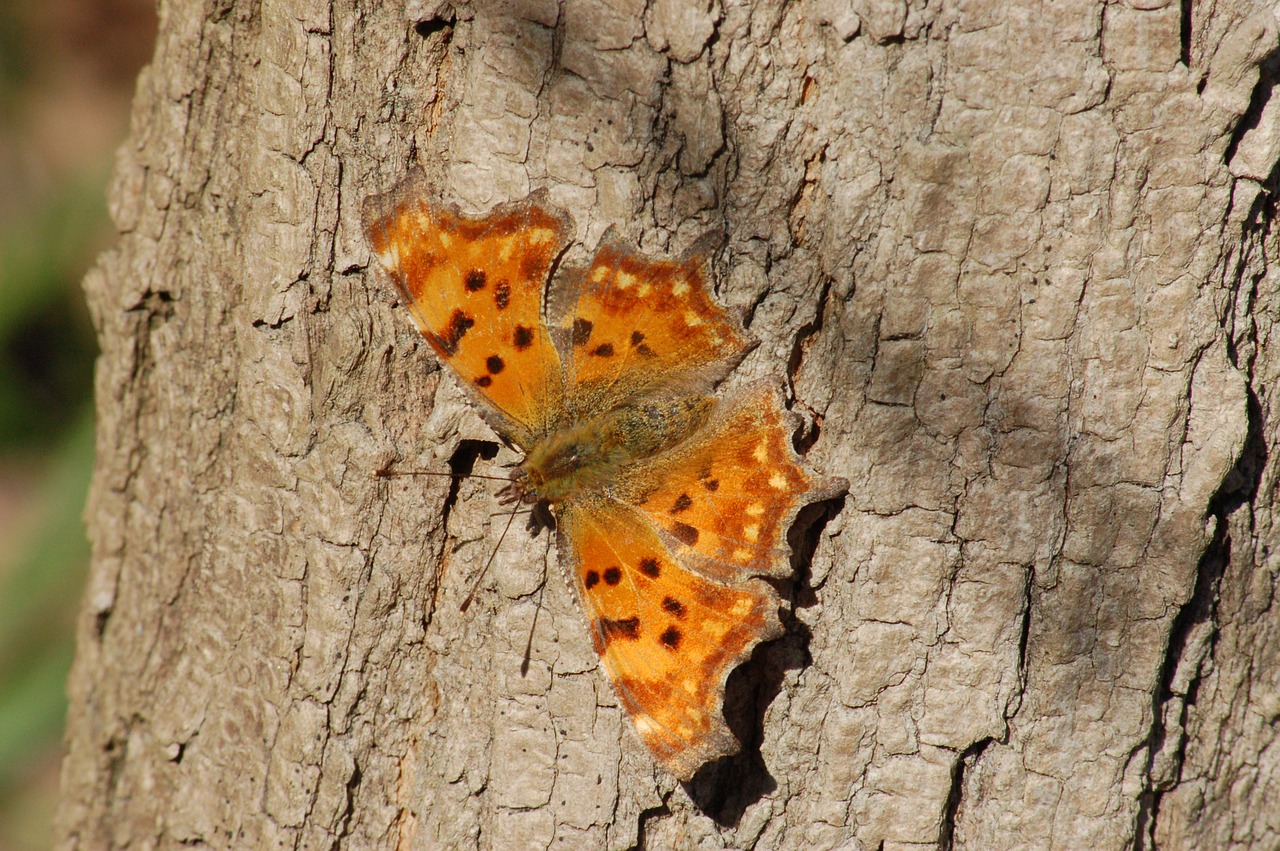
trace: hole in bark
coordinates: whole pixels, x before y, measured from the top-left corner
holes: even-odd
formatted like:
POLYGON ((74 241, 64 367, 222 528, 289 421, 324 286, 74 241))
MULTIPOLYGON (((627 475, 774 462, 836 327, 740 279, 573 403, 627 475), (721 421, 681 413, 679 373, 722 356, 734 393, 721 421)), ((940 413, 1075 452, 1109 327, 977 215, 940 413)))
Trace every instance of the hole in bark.
POLYGON ((456 17, 455 12, 451 5, 444 4, 427 20, 418 21, 414 25, 414 29, 417 34, 424 39, 428 39, 439 33, 444 33, 447 39, 451 33, 456 17))
MULTIPOLYGON (((670 809, 665 802, 655 807, 642 810, 637 819, 637 841, 633 848, 648 848, 646 841, 646 831, 650 823, 671 815, 670 809)), ((598 775, 597 786, 603 780, 598 775)))
POLYGON ((1192 19, 1192 0, 1181 0, 1180 23, 1181 61, 1185 66, 1190 67, 1191 63, 1192 19))
POLYGON ((453 475, 450 480, 449 489, 442 508, 442 526, 447 529, 449 516, 457 501, 461 480, 473 472, 476 461, 480 459, 488 461, 496 457, 499 447, 495 442, 469 439, 465 439, 460 441, 448 463, 450 471, 453 475))
POLYGON ((817 602, 809 585, 812 560, 823 531, 828 522, 843 510, 846 499, 845 493, 833 498, 809 504, 800 510, 787 535, 787 539, 791 552, 791 561, 796 583, 796 605, 803 608, 817 602))

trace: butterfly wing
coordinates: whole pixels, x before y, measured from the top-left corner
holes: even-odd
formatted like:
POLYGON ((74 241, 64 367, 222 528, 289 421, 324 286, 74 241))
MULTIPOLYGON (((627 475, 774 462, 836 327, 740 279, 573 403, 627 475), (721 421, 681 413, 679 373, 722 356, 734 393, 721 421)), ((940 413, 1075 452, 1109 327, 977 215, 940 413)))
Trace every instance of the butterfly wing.
POLYGON ((757 382, 722 404, 703 428, 670 451, 629 468, 611 491, 617 498, 634 505, 670 545, 675 557, 710 578, 730 582, 753 576, 789 577, 792 573, 786 535, 803 505, 844 492, 848 483, 840 479, 817 480, 805 471, 790 444, 791 416, 783 407, 779 393, 770 382, 757 382))
POLYGON ((391 193, 366 199, 364 211, 365 236, 381 264, 392 277, 425 338, 442 361, 452 368, 470 392, 484 401, 486 417, 498 431, 524 449, 553 428, 563 408, 563 381, 560 359, 542 320, 543 300, 548 275, 568 241, 571 224, 568 216, 547 204, 545 193, 535 193, 522 201, 497 207, 483 217, 471 218, 435 200, 420 173, 415 173, 391 193))
POLYGON ((652 527, 635 509, 607 498, 568 501, 558 506, 557 520, 560 556, 590 620, 593 643, 620 703, 656 760, 675 776, 686 781, 707 761, 738 751, 738 742, 723 719, 724 688, 727 675, 748 657, 755 644, 781 634, 775 591, 759 579, 729 585, 697 574, 679 562, 652 527))
POLYGON ((816 480, 803 469, 789 443, 789 421, 776 389, 760 382, 724 404, 701 429, 671 450, 627 469, 605 493, 564 502, 558 508, 559 547, 566 568, 591 620, 592 636, 604 669, 636 729, 657 760, 680 779, 688 779, 705 762, 737 751, 738 744, 723 719, 724 684, 730 672, 748 658, 754 646, 781 633, 776 592, 758 576, 789 577, 791 568, 785 536, 801 506, 848 489, 843 479, 816 480))
POLYGON ((710 240, 701 241, 683 258, 665 261, 647 257, 606 236, 599 246, 590 265, 569 289, 555 322, 571 394, 570 406, 581 415, 608 410, 627 400, 664 391, 687 392, 706 389, 724 377, 757 342, 742 330, 740 321, 714 301, 708 289, 710 240))

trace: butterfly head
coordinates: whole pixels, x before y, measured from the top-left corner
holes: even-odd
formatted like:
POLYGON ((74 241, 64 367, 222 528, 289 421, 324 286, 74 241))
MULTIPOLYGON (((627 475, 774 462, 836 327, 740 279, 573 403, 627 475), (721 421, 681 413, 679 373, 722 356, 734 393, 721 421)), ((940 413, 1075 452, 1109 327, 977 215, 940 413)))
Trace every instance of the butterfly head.
POLYGON ((556 502, 572 496, 599 479, 607 464, 608 449, 601 442, 598 431, 589 425, 567 428, 553 433, 532 446, 525 459, 512 473, 512 483, 509 487, 521 500, 529 502, 544 501, 556 502))

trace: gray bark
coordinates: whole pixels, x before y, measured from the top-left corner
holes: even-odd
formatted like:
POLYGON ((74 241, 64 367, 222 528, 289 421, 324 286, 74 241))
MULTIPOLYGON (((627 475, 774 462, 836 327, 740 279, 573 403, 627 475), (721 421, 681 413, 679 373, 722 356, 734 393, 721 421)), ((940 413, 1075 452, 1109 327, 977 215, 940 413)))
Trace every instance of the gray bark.
POLYGON ((163 5, 156 57, 142 76, 110 200, 122 236, 85 283, 103 350, 97 373, 98 461, 87 517, 95 554, 74 667, 58 841, 63 847, 315 847, 1220 848, 1280 845, 1280 610, 1276 597, 1279 345, 1271 337, 1280 307, 1272 217, 1280 146, 1276 17, 1261 1, 1007 2, 1003 0, 804 0, 800 2, 529 0, 450 6, 176 2, 163 5), (679 253, 708 228, 725 231, 719 291, 763 341, 730 381, 784 375, 815 470, 851 480, 849 497, 806 533, 790 631, 731 682, 731 711, 747 752, 682 786, 652 767, 596 668, 583 619, 556 571, 549 535, 510 534, 476 605, 464 616, 457 606, 498 537, 493 484, 480 479, 374 481, 381 465, 444 470, 493 437, 432 358, 370 259, 358 225, 361 199, 394 183, 416 162, 448 196, 474 212, 542 187, 577 219, 578 257, 611 225, 652 253, 679 253))

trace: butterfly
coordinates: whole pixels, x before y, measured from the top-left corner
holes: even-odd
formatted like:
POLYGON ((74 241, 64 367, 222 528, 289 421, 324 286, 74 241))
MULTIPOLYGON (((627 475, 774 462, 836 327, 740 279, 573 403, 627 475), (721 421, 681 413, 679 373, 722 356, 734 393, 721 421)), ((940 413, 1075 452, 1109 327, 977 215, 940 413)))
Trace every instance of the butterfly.
POLYGON ((574 233, 572 218, 550 204, 545 189, 474 218, 438 201, 420 171, 391 192, 366 199, 363 211, 366 239, 439 360, 450 368, 496 434, 525 455, 500 495, 507 502, 546 504, 555 518, 558 556, 587 618, 592 642, 621 706, 656 761, 681 780, 688 780, 704 763, 737 752, 739 744, 723 718, 725 680, 758 643, 781 635, 778 592, 760 577, 789 578, 793 572, 785 536, 801 507, 847 489, 842 479, 818 480, 803 469, 789 441, 792 422, 773 383, 755 383, 726 400, 710 393, 757 343, 711 295, 707 242, 677 260, 644 257, 607 232, 586 266, 560 266, 574 233))

